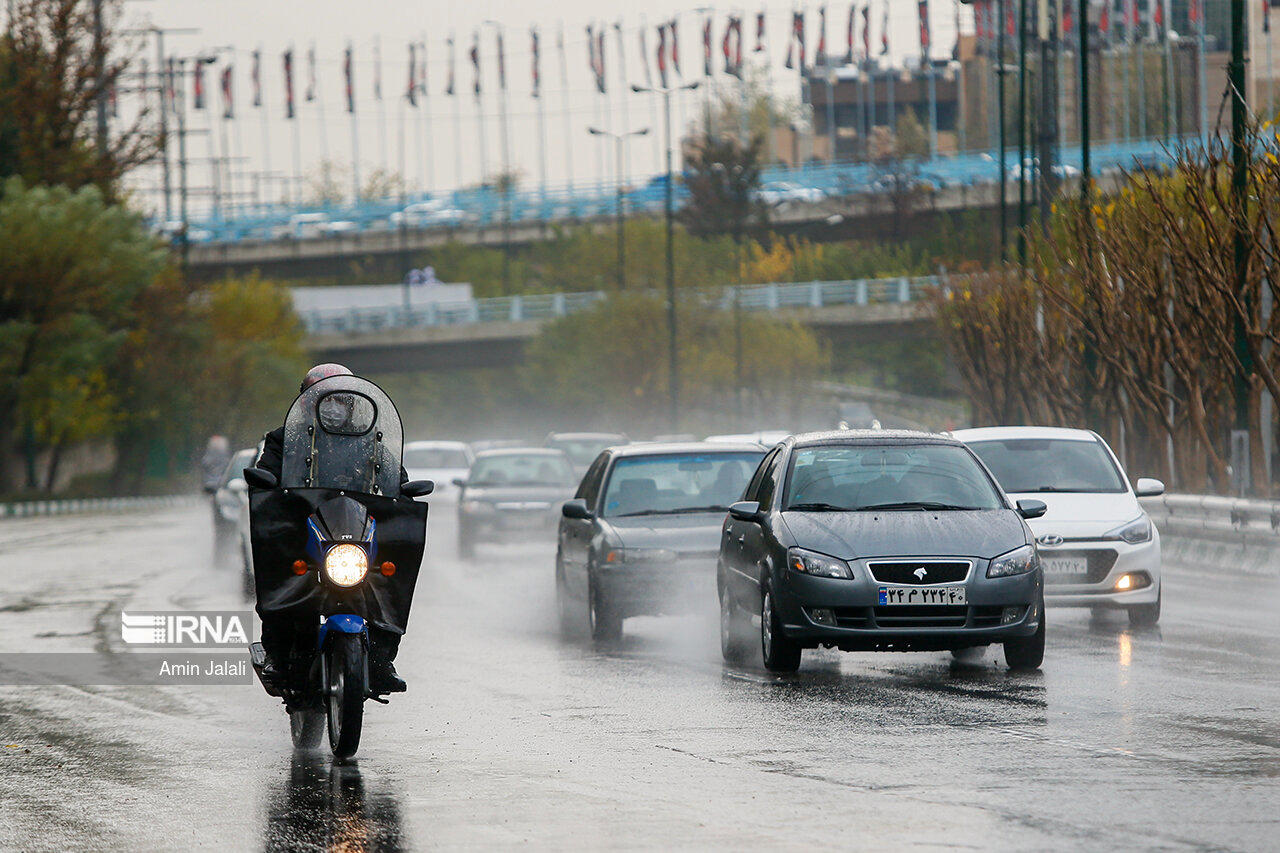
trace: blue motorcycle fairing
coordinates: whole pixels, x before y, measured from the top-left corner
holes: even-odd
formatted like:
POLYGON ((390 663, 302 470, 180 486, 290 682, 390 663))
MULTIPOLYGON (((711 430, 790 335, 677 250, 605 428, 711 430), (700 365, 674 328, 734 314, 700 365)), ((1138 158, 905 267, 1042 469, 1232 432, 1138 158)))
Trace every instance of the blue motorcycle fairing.
POLYGON ((326 618, 319 628, 317 648, 323 649, 328 632, 331 628, 337 632, 356 635, 366 633, 366 623, 362 617, 350 614, 335 614, 326 618))

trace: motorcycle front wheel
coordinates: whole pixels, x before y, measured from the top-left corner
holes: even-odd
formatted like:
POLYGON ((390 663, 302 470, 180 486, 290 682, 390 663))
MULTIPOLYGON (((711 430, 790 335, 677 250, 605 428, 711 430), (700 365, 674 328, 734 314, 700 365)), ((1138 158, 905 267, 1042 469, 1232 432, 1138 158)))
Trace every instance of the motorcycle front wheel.
POLYGON ((333 632, 329 637, 325 648, 326 710, 330 747, 335 757, 346 758, 354 755, 358 747, 362 725, 363 706, 366 696, 366 647, 362 635, 333 632))

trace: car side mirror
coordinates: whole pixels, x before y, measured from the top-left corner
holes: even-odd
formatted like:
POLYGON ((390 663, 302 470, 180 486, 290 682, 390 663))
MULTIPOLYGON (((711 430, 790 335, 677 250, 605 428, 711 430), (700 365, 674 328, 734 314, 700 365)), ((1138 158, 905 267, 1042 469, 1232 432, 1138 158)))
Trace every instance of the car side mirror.
POLYGON ((465 478, 461 477, 455 477, 451 480, 453 485, 460 488, 465 486, 467 482, 465 478))
POLYGON ((245 482, 251 487, 259 489, 273 489, 277 488, 279 484, 279 480, 272 472, 259 468, 246 468, 243 473, 245 482))
POLYGON ((414 498, 428 496, 434 491, 435 485, 434 481, 427 479, 411 480, 407 481, 401 485, 401 495, 405 497, 414 498))
POLYGON ((589 520, 594 517, 585 500, 581 499, 572 499, 564 503, 562 507, 562 516, 569 519, 584 520, 589 520))
POLYGON ((1161 496, 1165 491, 1165 485, 1162 481, 1152 478, 1139 478, 1136 483, 1135 488, 1135 495, 1140 498, 1161 496))
POLYGON ((759 502, 755 501, 739 501, 730 505, 729 510, 729 515, 733 518, 742 521, 754 522, 759 520, 761 515, 759 502))
POLYGON ((1017 509, 1022 518, 1029 520, 1039 518, 1045 515, 1047 511, 1047 506, 1045 502, 1039 500, 1029 499, 1024 499, 1016 501, 1017 509))

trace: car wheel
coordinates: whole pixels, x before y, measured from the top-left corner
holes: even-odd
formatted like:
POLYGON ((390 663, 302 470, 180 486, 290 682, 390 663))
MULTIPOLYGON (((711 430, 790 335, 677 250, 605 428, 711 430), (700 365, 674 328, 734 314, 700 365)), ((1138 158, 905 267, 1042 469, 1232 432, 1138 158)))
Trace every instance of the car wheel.
POLYGON ((734 664, 742 663, 746 655, 748 644, 740 617, 727 588, 721 587, 719 592, 720 608, 720 636, 722 656, 727 663, 734 664))
POLYGON ((589 576, 588 606, 589 623, 592 639, 598 643, 612 643, 621 639, 623 619, 601 590, 594 577, 589 576))
POLYGON ((1150 604, 1136 605, 1128 608, 1130 626, 1146 628, 1154 627, 1159 621, 1161 613, 1162 587, 1158 590, 1156 602, 1150 604))
POLYGON ((1042 599, 1040 606, 1040 619, 1038 629, 1032 636, 1008 640, 1003 643, 1006 662, 1009 668, 1013 670, 1034 670, 1039 669, 1043 661, 1045 644, 1046 624, 1046 617, 1042 599))
POLYGON ((794 673, 799 667, 802 655, 802 647, 783 633, 781 622, 775 608, 772 590, 766 585, 761 597, 761 645, 763 662, 766 669, 775 673, 794 673))

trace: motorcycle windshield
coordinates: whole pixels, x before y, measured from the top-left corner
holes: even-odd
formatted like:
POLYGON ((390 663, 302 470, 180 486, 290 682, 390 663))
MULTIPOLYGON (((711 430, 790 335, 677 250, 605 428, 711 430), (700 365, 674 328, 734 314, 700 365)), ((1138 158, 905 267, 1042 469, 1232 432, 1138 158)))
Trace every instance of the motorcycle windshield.
POLYGON ((286 416, 281 486, 285 488, 337 489, 360 494, 398 496, 403 438, 401 420, 394 405, 384 391, 374 383, 356 376, 335 376, 321 380, 299 395, 286 416))

